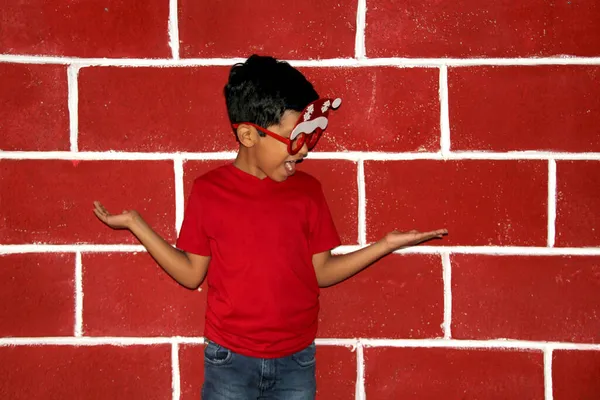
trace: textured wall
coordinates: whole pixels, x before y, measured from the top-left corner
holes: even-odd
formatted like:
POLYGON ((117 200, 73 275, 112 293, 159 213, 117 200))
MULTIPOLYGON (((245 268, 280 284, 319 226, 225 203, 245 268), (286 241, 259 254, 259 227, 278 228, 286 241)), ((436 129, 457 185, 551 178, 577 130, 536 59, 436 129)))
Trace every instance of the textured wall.
POLYGON ((360 0, 318 1, 172 0, 0 1, 0 399, 198 399, 202 373, 202 335, 205 292, 184 290, 162 272, 128 232, 111 231, 94 218, 91 201, 101 199, 111 211, 134 207, 168 240, 174 243, 193 177, 234 157, 235 143, 228 125, 221 92, 230 65, 256 52, 290 60, 314 82, 320 93, 345 99, 315 154, 301 166, 322 180, 347 252, 375 240, 389 230, 449 228, 448 238, 392 255, 365 272, 323 293, 318 348, 319 399, 524 399, 567 400, 600 398, 600 31, 600 6, 596 0, 526 1, 360 0))

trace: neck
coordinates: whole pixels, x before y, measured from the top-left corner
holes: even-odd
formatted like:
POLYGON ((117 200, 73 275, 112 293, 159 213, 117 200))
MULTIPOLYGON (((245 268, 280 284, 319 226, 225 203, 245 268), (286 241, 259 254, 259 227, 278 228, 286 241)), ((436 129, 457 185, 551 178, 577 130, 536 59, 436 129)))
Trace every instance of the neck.
POLYGON ((234 166, 239 169, 260 179, 266 178, 266 174, 257 166, 256 158, 249 149, 243 146, 240 146, 238 153, 234 162, 234 166))

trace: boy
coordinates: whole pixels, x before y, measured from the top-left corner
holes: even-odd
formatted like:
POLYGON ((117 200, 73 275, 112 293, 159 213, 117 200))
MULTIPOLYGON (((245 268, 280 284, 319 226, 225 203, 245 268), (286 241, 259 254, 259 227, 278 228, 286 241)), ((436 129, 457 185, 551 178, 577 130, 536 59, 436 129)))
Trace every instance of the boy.
POLYGON ((120 215, 110 215, 100 203, 95 202, 95 214, 110 227, 130 229, 163 269, 179 283, 191 289, 198 287, 206 277, 208 281, 205 338, 205 380, 201 395, 205 400, 262 399, 306 400, 315 398, 315 343, 319 306, 319 288, 334 285, 357 273, 378 259, 395 250, 445 235, 446 229, 423 233, 412 231, 407 233, 391 232, 378 242, 350 254, 332 255, 330 251, 341 244, 319 182, 309 175, 296 170, 296 166, 316 144, 326 125, 329 111, 340 106, 340 99, 320 99, 314 88, 301 73, 287 63, 270 58, 253 55, 245 63, 233 65, 224 92, 229 116, 239 147, 235 162, 216 169, 196 179, 191 192, 176 247, 172 247, 151 229, 136 211, 126 211, 120 215))

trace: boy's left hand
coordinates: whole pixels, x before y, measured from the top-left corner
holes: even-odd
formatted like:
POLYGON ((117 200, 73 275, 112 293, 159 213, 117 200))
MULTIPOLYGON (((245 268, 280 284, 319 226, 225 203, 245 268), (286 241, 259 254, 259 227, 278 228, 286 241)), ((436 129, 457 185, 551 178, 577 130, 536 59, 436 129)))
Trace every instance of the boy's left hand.
POLYGON ((401 248, 415 245, 436 238, 441 238, 449 233, 446 228, 428 232, 419 232, 416 230, 412 230, 408 232, 402 232, 394 231, 387 234, 384 240, 389 247, 391 251, 397 250, 401 248))

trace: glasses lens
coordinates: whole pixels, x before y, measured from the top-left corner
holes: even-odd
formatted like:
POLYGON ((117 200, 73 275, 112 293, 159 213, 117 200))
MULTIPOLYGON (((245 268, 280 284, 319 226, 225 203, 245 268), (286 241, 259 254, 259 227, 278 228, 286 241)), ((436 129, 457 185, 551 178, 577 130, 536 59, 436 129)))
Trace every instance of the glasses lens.
POLYGON ((311 150, 315 147, 318 141, 321 136, 322 132, 322 130, 318 129, 310 135, 309 136, 307 140, 307 147, 311 150))
POLYGON ((301 149, 305 143, 306 141, 306 136, 304 133, 300 133, 293 141, 292 139, 291 145, 290 147, 292 151, 292 155, 297 154, 301 149))

